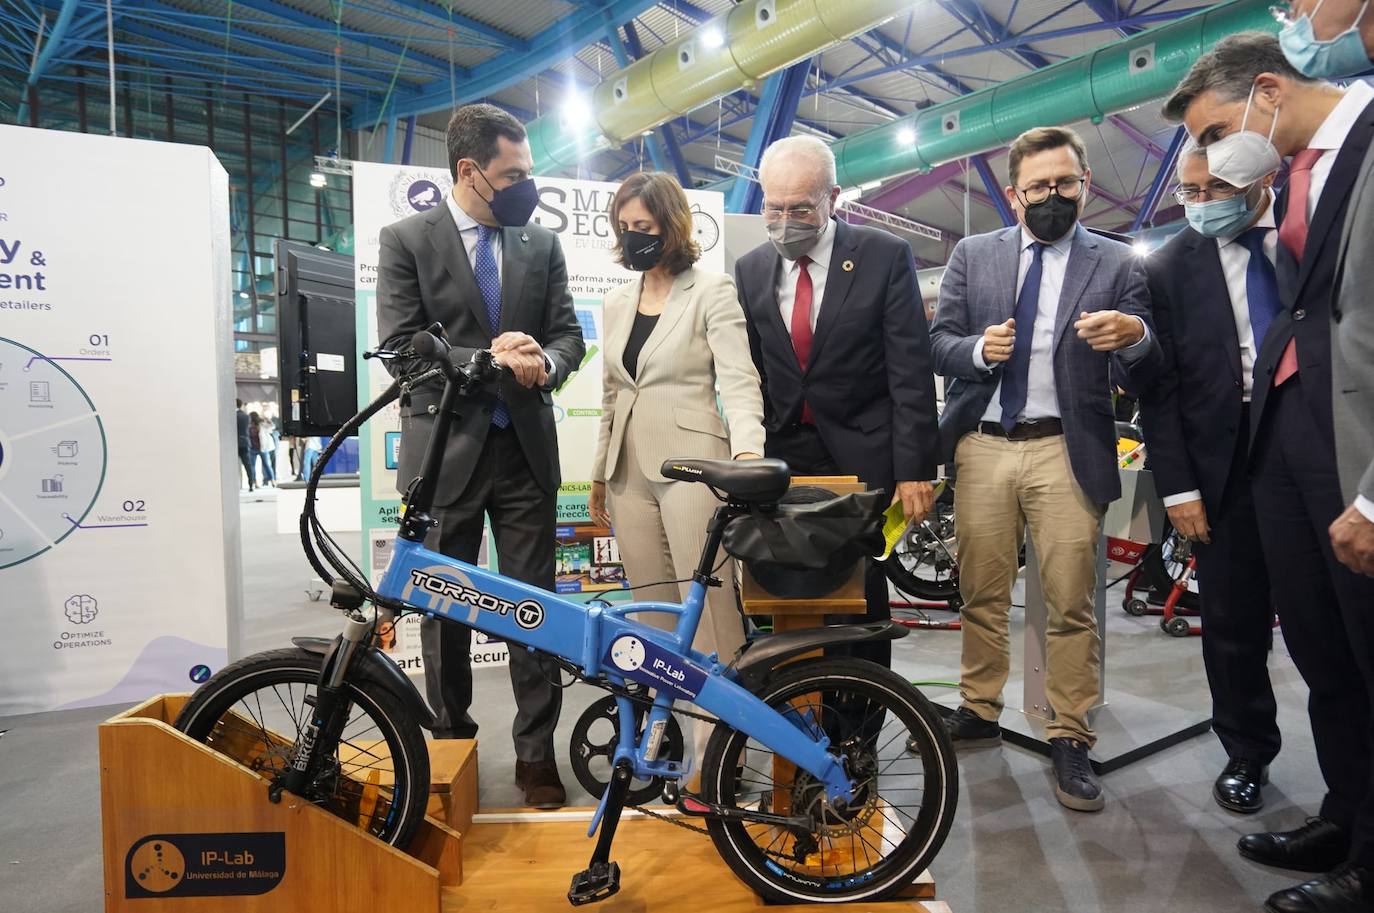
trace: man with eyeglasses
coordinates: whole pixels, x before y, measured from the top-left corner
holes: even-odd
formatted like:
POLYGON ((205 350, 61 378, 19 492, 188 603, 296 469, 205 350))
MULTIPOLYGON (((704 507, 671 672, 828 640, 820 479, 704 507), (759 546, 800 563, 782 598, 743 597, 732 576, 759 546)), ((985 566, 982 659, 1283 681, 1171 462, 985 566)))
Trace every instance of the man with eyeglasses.
MULTIPOLYGON (((856 475, 871 490, 882 489, 901 501, 906 517, 919 522, 930 511, 938 468, 938 434, 928 333, 910 245, 887 232, 834 219, 838 191, 834 157, 826 144, 812 137, 796 136, 778 141, 766 149, 760 164, 764 219, 770 240, 739 259, 735 269, 737 289, 745 313, 753 358, 763 385, 767 456, 784 459, 796 475, 856 475)), ((870 561, 864 581, 868 622, 891 618, 887 582, 880 566, 870 561)), ((882 640, 855 645, 854 655, 890 666, 891 641, 882 640)))
POLYGON ((1296 829, 1246 835, 1239 844, 1241 854, 1260 863, 1325 875, 1269 897, 1271 912, 1374 910, 1374 579, 1355 573, 1336 559, 1329 530, 1346 508, 1338 473, 1333 415, 1331 323, 1341 232, 1350 199, 1374 133, 1374 88, 1357 81, 1344 90, 1308 76, 1289 62, 1277 37, 1249 31, 1224 38, 1197 60, 1164 107, 1165 118, 1181 122, 1207 151, 1209 172, 1233 185, 1247 185, 1291 156, 1287 185, 1277 203, 1278 240, 1276 270, 1282 304, 1265 333, 1256 358, 1250 414, 1252 477, 1258 524, 1284 639, 1309 689, 1308 709, 1319 761, 1328 790, 1318 815, 1296 829))
POLYGON ((1094 612, 1097 549, 1105 507, 1121 495, 1111 390, 1119 386, 1139 393, 1158 365, 1161 351, 1149 329, 1146 282, 1142 266, 1130 246, 1090 233, 1078 225, 1092 180, 1083 142, 1071 129, 1047 128, 1026 131, 1009 146, 1007 196, 1019 225, 964 239, 955 247, 943 278, 932 335, 937 371, 948 379, 941 432, 947 458, 956 464, 955 515, 963 606, 961 705, 948 721, 957 748, 1000 744, 1004 688, 1009 672, 1009 616, 1019 552, 1027 526, 1040 564, 1040 580, 1048 607, 1046 691, 1053 718, 1047 725, 1059 803, 1075 811, 1098 811, 1105 803, 1088 757, 1096 737, 1087 715, 1100 698, 1100 638, 1094 612))
POLYGON ((1249 470, 1250 408, 1256 352, 1281 304, 1273 263, 1277 242, 1270 173, 1248 187, 1237 187, 1209 174, 1206 150, 1191 144, 1179 155, 1177 196, 1189 225, 1146 259, 1153 319, 1165 359, 1157 382, 1142 390, 1141 404, 1149 467, 1173 527, 1195 544, 1204 625, 1202 649, 1212 700, 1212 725, 1229 759, 1214 785, 1213 797, 1222 808, 1249 815, 1262 809, 1269 765, 1281 749, 1276 702, 1266 665, 1273 638, 1273 604, 1257 524, 1249 470))

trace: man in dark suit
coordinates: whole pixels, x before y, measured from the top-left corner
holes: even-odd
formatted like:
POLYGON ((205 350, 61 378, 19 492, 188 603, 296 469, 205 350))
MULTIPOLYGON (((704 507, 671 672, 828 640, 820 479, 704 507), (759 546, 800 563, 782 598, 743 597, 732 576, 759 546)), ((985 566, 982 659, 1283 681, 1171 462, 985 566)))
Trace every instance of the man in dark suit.
POLYGON ((1249 460, 1252 371, 1258 345, 1281 305, 1273 264, 1277 234, 1270 190, 1273 173, 1241 189, 1209 175, 1206 150, 1190 145, 1179 158, 1177 195, 1191 224, 1147 258, 1152 315, 1165 360, 1157 382, 1142 390, 1141 403, 1149 467, 1173 527, 1195 543, 1204 620, 1202 649, 1212 698, 1212 726, 1230 759, 1214 785, 1213 797, 1225 809, 1248 814, 1261 810, 1268 766, 1281 748, 1276 702, 1267 670, 1274 612, 1251 491, 1249 460))
POLYGON ((1374 580, 1351 571, 1337 560, 1327 530, 1347 506, 1339 484, 1333 426, 1331 324, 1336 262, 1348 201, 1374 132, 1374 88, 1357 81, 1344 91, 1305 76, 1289 63, 1273 35, 1251 32, 1228 36, 1199 58, 1163 108, 1166 118, 1181 120, 1208 154, 1211 174, 1240 186, 1292 155, 1288 183, 1278 205, 1277 275, 1282 306, 1266 332, 1255 363, 1251 416, 1253 487, 1261 537, 1271 578, 1284 638, 1310 692, 1308 706, 1320 764, 1328 790, 1319 815, 1294 831, 1246 835, 1240 842, 1240 853, 1263 863, 1326 875, 1270 897, 1267 908, 1276 912, 1370 910, 1374 905, 1374 793, 1371 788, 1374 724, 1370 701, 1374 698, 1374 580))
MULTIPOLYGON (((753 358, 763 385, 767 456, 786 460, 795 475, 856 475, 871 490, 883 489, 901 501, 907 518, 922 521, 933 503, 932 481, 938 475, 938 435, 928 334, 911 251, 905 242, 881 230, 851 225, 833 218, 838 192, 833 154, 820 140, 799 136, 779 140, 766 150, 760 165, 764 219, 771 240, 740 258, 735 267, 736 285, 745 314, 753 358)), ((890 619, 887 583, 880 566, 870 562, 865 579, 866 621, 890 619)), ((885 640, 856 646, 855 655, 890 666, 891 644, 885 640)))
POLYGON ((244 410, 244 402, 240 399, 236 399, 236 421, 237 449, 240 462, 247 474, 248 489, 251 493, 255 488, 255 471, 250 455, 250 417, 244 410))
POLYGON ((1111 394, 1114 385, 1138 392, 1158 365, 1161 350, 1149 330, 1146 282, 1139 258, 1128 245, 1091 234, 1077 224, 1092 179, 1082 140, 1070 129, 1048 128, 1026 131, 1010 145, 1007 199, 1018 216, 1018 226, 962 239, 954 250, 942 280, 932 339, 937 371, 950 379, 940 427, 947 459, 953 459, 958 475, 955 508, 963 615, 962 704, 948 722, 956 745, 970 746, 1000 742, 999 718, 1009 666, 1009 616, 1019 548, 1028 525, 1036 553, 1049 614, 1046 691, 1054 718, 1048 725, 1059 802, 1076 811, 1097 811, 1105 804, 1087 755, 1096 738, 1087 716, 1100 697, 1100 638, 1094 612, 1097 549, 1105 507, 1121 495, 1111 394))
MULTIPOLYGON (((501 573, 552 591, 556 502, 560 470, 550 391, 579 366, 585 348, 568 289, 565 260, 556 234, 527 222, 536 204, 531 155, 523 126, 500 108, 479 104, 457 109, 448 125, 447 142, 454 189, 444 203, 381 230, 377 300, 379 337, 387 348, 402 348, 414 333, 437 321, 443 325, 456 361, 465 362, 476 348, 489 348, 512 375, 479 404, 465 405, 456 417, 438 479, 434 513, 439 522, 428 543, 440 552, 471 563, 477 561, 486 515, 490 518, 501 573)), ((511 649, 509 670, 517 706, 513 727, 517 781, 525 791, 526 805, 542 808, 560 807, 566 799, 555 761, 553 735, 562 703, 555 664, 524 650, 511 649)), ((428 619, 421 623, 427 691, 437 717, 435 737, 473 738, 478 728, 468 712, 473 695, 469 653, 471 628, 428 619)), ((436 385, 413 392, 405 408, 397 486, 403 493, 417 473, 442 390, 436 385)))

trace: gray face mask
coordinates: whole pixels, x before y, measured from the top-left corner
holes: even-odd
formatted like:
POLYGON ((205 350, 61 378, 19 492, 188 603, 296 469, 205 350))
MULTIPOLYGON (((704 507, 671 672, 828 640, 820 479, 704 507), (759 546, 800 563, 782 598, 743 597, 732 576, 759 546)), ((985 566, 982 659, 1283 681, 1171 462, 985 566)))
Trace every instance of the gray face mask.
POLYGON ((774 222, 768 223, 766 227, 769 239, 782 257, 789 260, 795 260, 811 251, 816 246, 822 227, 794 219, 780 219, 774 222))

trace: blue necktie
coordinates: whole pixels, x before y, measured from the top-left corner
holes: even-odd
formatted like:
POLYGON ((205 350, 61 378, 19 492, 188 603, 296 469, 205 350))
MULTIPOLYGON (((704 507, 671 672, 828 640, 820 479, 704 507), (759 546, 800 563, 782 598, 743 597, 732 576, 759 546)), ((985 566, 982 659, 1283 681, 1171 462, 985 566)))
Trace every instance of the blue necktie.
POLYGON ((1014 427, 1025 406, 1027 398, 1028 373, 1034 325, 1037 314, 1042 272, 1042 256, 1046 245, 1039 242, 1031 242, 1032 259, 1018 296, 1013 316, 1015 320, 1015 340, 1011 357, 1004 367, 1001 380, 1000 401, 1002 410, 1001 423, 1008 432, 1014 427))
POLYGON ((1264 252, 1264 240, 1272 228, 1256 227, 1243 232, 1237 239, 1250 253, 1246 274, 1246 292, 1248 309, 1254 341, 1254 352, 1257 356, 1268 327, 1282 306, 1279 294, 1274 266, 1264 252))
MULTIPOLYGON (((491 334, 494 339, 500 332, 501 304, 501 281, 492 243, 499 230, 485 225, 478 225, 478 238, 473 269, 477 285, 484 302, 490 325, 491 334)), ((510 420, 507 407, 499 393, 492 411, 492 424, 501 429, 508 427, 510 420)))

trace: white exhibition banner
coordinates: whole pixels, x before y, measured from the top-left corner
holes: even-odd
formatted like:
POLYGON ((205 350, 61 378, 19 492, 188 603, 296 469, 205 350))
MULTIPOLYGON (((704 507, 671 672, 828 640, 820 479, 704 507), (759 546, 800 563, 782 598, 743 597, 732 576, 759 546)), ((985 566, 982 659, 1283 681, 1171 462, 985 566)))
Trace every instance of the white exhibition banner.
POLYGON ((0 520, 0 614, 5 632, 5 658, 0 663, 0 715, 138 701, 156 693, 189 691, 227 662, 227 618, 239 612, 238 474, 235 445, 227 174, 207 148, 0 125, 0 520))
MULTIPOLYGON (((602 306, 605 293, 636 275, 612 259, 613 236, 608 211, 618 183, 537 176, 540 202, 531 221, 558 233, 567 264, 568 286, 585 339, 586 354, 580 368, 553 395, 563 482, 558 499, 558 526, 555 543, 557 593, 610 595, 628 586, 611 531, 591 526, 586 505, 602 407, 602 306)), ((393 222, 443 205, 453 183, 446 169, 354 162, 352 172, 358 335, 360 350, 378 345, 375 303, 380 229, 393 222)), ((401 509, 395 473, 400 436, 400 410, 393 403, 363 429, 360 446, 364 550, 375 576, 385 568, 401 509)), ((693 211, 695 236, 703 251, 699 266, 707 270, 724 271, 723 196, 720 192, 689 190, 687 195, 693 211)), ((390 642, 392 656, 411 673, 421 668, 418 616, 408 616, 390 642)), ((378 361, 359 358, 359 402, 371 402, 392 380, 378 361)), ((474 667, 507 662, 505 650, 474 636, 472 658, 474 667)), ((488 547, 483 543, 483 564, 488 560, 488 547)))

